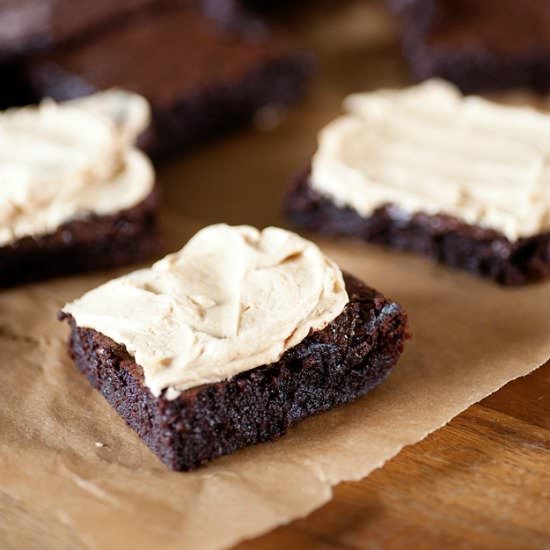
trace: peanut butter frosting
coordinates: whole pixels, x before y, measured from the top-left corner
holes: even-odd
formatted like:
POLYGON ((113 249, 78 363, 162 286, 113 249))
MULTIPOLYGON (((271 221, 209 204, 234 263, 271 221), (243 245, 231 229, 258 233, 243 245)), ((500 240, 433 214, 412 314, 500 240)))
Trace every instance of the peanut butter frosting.
POLYGON ((65 102, 64 105, 79 108, 108 118, 114 123, 126 146, 132 146, 140 135, 149 125, 151 121, 151 111, 149 103, 143 96, 120 89, 113 88, 108 90, 65 102))
POLYGON ((439 80, 432 80, 404 90, 388 90, 352 95, 345 100, 346 115, 340 117, 323 129, 319 137, 319 145, 312 164, 311 186, 340 206, 352 208, 366 218, 378 207, 391 203, 408 213, 423 212, 431 214, 445 213, 470 224, 498 230, 512 241, 550 230, 550 116, 528 107, 512 107, 497 104, 475 96, 463 97, 455 87, 439 80))
POLYGON ((270 227, 260 231, 252 227, 218 224, 200 230, 179 252, 169 255, 152 266, 111 281, 91 291, 63 308, 64 313, 72 315, 79 327, 91 328, 122 344, 143 369, 145 383, 156 397, 166 388, 166 397, 173 400, 182 390, 208 383, 215 383, 256 367, 277 361, 285 351, 301 342, 310 331, 322 329, 342 312, 349 299, 340 269, 312 243, 286 230, 270 227))
POLYGON ((59 104, 47 99, 38 106, 7 110, 0 115, 0 246, 5 246, 23 237, 49 234, 65 222, 92 214, 109 214, 134 206, 151 193, 154 183, 154 173, 150 161, 132 145, 149 123, 149 106, 141 96, 118 90, 93 95, 83 100, 59 104))

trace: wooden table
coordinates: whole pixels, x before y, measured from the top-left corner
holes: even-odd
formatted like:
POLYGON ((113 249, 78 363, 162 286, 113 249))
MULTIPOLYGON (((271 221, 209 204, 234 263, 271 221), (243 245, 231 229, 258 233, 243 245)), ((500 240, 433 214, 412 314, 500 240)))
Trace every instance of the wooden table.
POLYGON ((310 548, 495 548, 550 548, 550 363, 528 376, 510 383, 493 395, 473 406, 422 442, 406 448, 394 459, 362 481, 339 485, 331 502, 305 519, 293 522, 256 540, 240 545, 241 549, 310 548))
MULTIPOLYGON (((436 546, 522 548, 550 547, 550 364, 527 377, 511 383, 495 394, 469 409, 421 443, 407 448, 381 469, 359 483, 345 483, 338 486, 330 503, 307 518, 278 529, 257 540, 243 544, 240 548, 411 548, 436 546)), ((340 112, 340 100, 349 92, 408 83, 408 77, 399 49, 395 24, 381 2, 356 1, 327 2, 333 6, 298 15, 288 24, 319 57, 319 71, 308 97, 275 131, 262 135, 248 130, 220 141, 166 167, 161 174, 169 182, 181 181, 165 188, 165 208, 202 222, 250 223, 262 226, 282 223, 279 212, 283 181, 307 160, 314 148, 317 129, 340 112), (253 158, 241 152, 248 148, 256 152, 253 158)))

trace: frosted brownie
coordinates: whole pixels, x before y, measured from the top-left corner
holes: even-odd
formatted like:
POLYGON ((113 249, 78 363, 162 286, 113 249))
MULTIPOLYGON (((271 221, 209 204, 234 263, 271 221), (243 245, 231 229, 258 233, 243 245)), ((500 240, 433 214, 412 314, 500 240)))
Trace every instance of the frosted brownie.
POLYGON ((457 84, 463 91, 471 92, 519 87, 527 87, 545 91, 550 89, 550 3, 546 0, 387 0, 393 9, 402 16, 403 46, 413 72, 417 78, 442 77, 457 84))
POLYGON ((104 284, 65 306, 59 316, 71 324, 70 352, 78 367, 161 460, 172 470, 189 470, 234 450, 282 436, 290 425, 307 416, 353 400, 373 389, 386 377, 400 355, 406 335, 406 316, 399 306, 351 276, 345 274, 312 243, 279 228, 267 228, 261 232, 249 226, 232 227, 220 224, 205 228, 194 236, 183 249, 144 269, 104 284))
POLYGON ((454 87, 441 81, 429 81, 421 85, 403 90, 373 92, 351 96, 345 102, 348 114, 337 119, 322 130, 310 171, 297 179, 287 197, 286 212, 298 226, 328 234, 356 236, 370 242, 426 254, 448 265, 469 271, 507 285, 520 284, 546 277, 550 274, 550 116, 526 107, 501 106, 478 97, 463 97, 454 87))
POLYGON ((13 109, 0 113, 0 172, 2 179, 0 190, 0 287, 44 278, 102 268, 118 266, 150 257, 157 247, 155 178, 152 166, 146 156, 135 148, 134 141, 147 127, 149 119, 149 106, 142 97, 122 91, 113 90, 73 103, 58 104, 48 100, 37 106, 13 109))
POLYGON ((311 59, 280 34, 271 32, 266 25, 256 25, 248 18, 241 19, 234 25, 221 25, 192 6, 185 3, 181 9, 134 21, 131 25, 103 33, 72 48, 38 57, 29 64, 28 75, 33 88, 38 94, 63 100, 114 87, 121 87, 143 95, 152 104, 153 120, 151 139, 146 145, 147 150, 158 157, 169 155, 251 119, 258 110, 267 105, 286 106, 301 97, 306 79, 311 70, 311 59))

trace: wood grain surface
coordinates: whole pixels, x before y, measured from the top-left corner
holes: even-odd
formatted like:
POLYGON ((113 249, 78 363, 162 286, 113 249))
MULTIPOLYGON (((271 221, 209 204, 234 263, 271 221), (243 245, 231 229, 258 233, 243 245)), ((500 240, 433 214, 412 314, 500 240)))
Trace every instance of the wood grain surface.
POLYGON ((240 545, 239 549, 315 548, 550 548, 550 363, 528 376, 510 383, 492 396, 473 406, 420 443, 406 448, 393 460, 361 482, 339 484, 331 502, 307 518, 278 529, 258 539, 240 545))

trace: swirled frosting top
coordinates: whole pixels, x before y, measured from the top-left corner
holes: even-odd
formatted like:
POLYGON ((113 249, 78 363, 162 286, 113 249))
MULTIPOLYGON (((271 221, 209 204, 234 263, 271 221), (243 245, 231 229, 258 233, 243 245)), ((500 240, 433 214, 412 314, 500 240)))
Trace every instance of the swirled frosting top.
POLYGON ((342 312, 349 299, 340 269, 312 243, 286 230, 270 227, 261 231, 249 226, 231 226, 220 224, 207 227, 197 233, 180 251, 157 262, 149 269, 143 269, 104 284, 64 307, 62 311, 73 316, 78 326, 93 329, 124 345, 143 369, 145 382, 155 396, 167 387, 166 397, 172 399, 183 390, 203 384, 217 382, 252 368, 277 361, 285 351, 301 342, 311 330, 322 329, 342 312))
POLYGON ((134 206, 146 197, 152 190, 154 183, 153 169, 147 158, 132 145, 149 123, 149 106, 141 96, 113 89, 81 100, 59 104, 47 99, 38 106, 7 110, 0 114, 0 234, 0 246, 4 246, 21 238, 51 233, 64 222, 91 214, 109 214, 134 206))
POLYGON ((383 204, 391 203, 410 213, 419 212, 449 214, 467 223, 497 230, 512 240, 550 230, 550 116, 528 107, 503 106, 475 96, 463 97, 457 89, 443 81, 434 80, 403 90, 388 90, 352 95, 344 101, 348 114, 336 119, 321 131, 318 149, 313 159, 311 181, 312 186, 340 206, 350 207, 366 217, 383 204))

